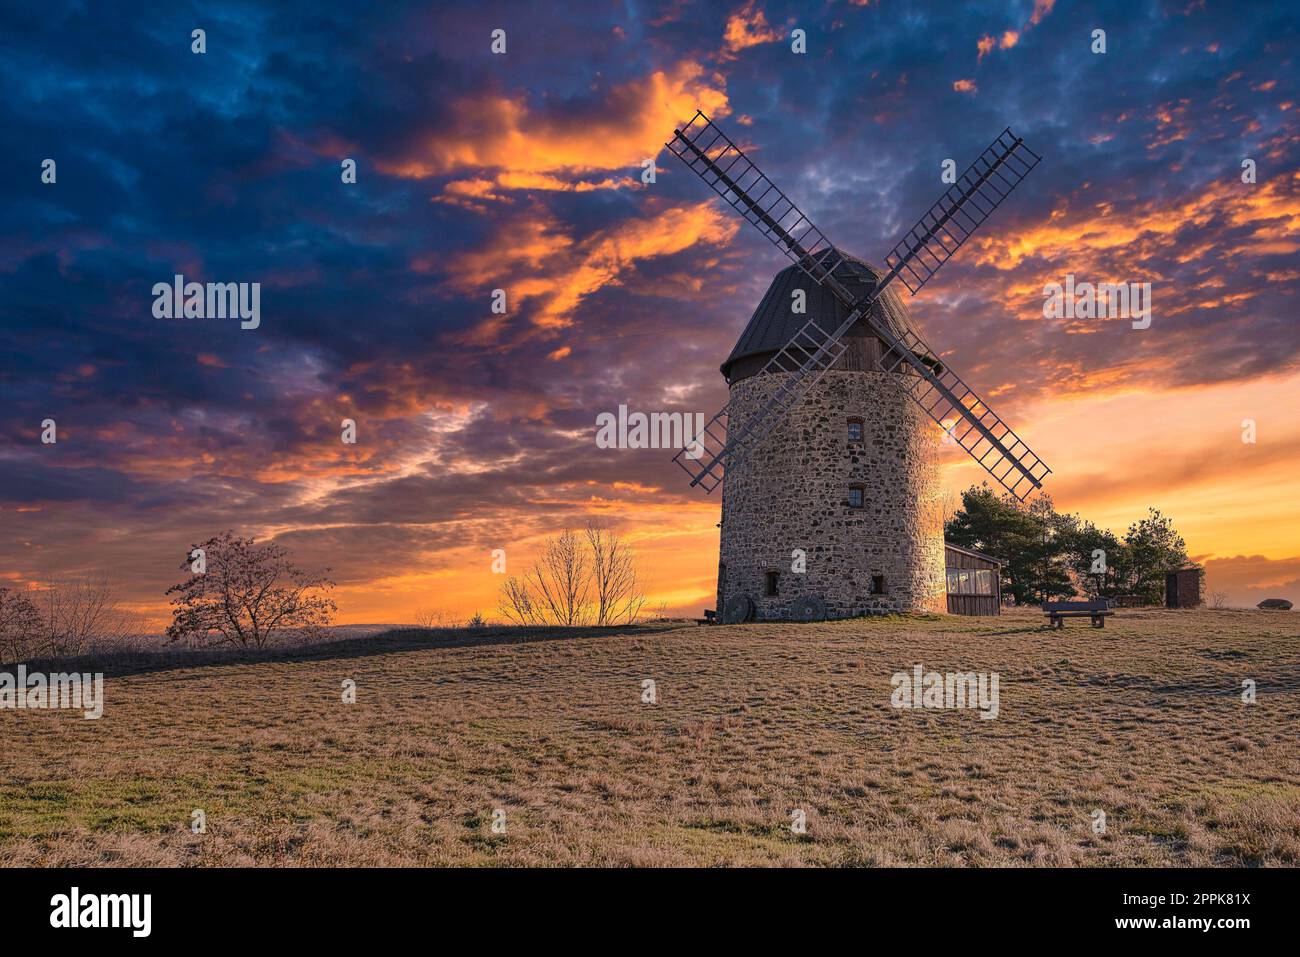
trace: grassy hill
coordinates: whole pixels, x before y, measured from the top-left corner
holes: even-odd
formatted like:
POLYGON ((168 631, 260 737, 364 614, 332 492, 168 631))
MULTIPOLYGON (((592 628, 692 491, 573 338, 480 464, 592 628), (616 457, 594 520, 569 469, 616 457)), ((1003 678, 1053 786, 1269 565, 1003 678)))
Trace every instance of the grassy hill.
POLYGON ((1049 633, 1031 610, 989 619, 899 617, 806 625, 778 624, 708 627, 671 623, 602 631, 402 631, 259 659, 139 655, 107 668, 105 715, 95 722, 71 712, 0 711, 0 860, 13 864, 512 865, 1181 865, 1300 864, 1300 615, 1251 611, 1121 611, 1102 632, 1076 621, 1049 633), (994 671, 1000 674, 1000 716, 982 721, 976 711, 895 710, 889 676, 918 664, 939 671, 994 671), (1258 682, 1258 703, 1240 701, 1244 678, 1258 682), (791 833, 791 810, 806 812, 807 834, 791 833), (656 682, 657 704, 641 703, 643 679, 656 682), (195 808, 206 812, 207 833, 190 833, 195 808), (356 681, 357 703, 341 702, 344 679, 356 681), (1093 811, 1107 814, 1107 833, 1093 833, 1093 811), (505 812, 506 834, 490 829, 497 809, 505 812))

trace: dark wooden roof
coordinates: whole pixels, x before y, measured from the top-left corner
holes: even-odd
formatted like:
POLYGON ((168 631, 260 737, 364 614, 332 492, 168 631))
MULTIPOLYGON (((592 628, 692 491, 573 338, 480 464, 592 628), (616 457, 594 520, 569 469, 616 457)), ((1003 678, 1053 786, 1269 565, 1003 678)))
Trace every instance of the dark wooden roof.
POLYGON ((945 541, 945 548, 979 559, 994 563, 1001 566, 1006 564, 1004 560, 974 550, 956 546, 945 541))
MULTIPOLYGON (((722 374, 730 380, 733 366, 743 358, 775 353, 787 344, 808 320, 815 320, 820 328, 832 333, 849 316, 849 309, 828 290, 796 265, 791 265, 777 274, 721 369, 722 374), (797 314, 792 311, 792 292, 802 288, 806 294, 807 314, 797 314)), ((844 261, 835 271, 835 276, 855 294, 868 294, 884 274, 861 260, 839 251, 828 250, 826 255, 844 256, 844 261)), ((907 308, 891 284, 874 306, 875 315, 898 335, 912 328, 907 308)), ((864 322, 854 330, 867 328, 864 322)))

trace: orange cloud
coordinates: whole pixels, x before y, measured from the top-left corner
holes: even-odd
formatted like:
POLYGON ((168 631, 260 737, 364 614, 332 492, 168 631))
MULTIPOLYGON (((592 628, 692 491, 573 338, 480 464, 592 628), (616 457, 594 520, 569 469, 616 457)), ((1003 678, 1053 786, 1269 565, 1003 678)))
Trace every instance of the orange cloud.
POLYGON ((1027 258, 1078 261, 1090 251, 1131 250, 1133 263, 1159 249, 1177 251, 1185 258, 1210 258, 1219 261, 1245 251, 1245 245, 1206 244, 1190 250, 1179 248, 1178 232, 1188 226, 1202 226, 1219 216, 1235 227, 1250 227, 1248 242, 1276 244, 1271 251, 1285 252, 1292 241, 1300 241, 1300 171, 1249 187, 1234 180, 1217 183, 1180 202, 1154 201, 1119 212, 1107 207, 1054 210, 1048 222, 1003 236, 974 237, 972 241, 977 262, 1004 270, 1014 268, 1027 258))
POLYGON ((474 177, 448 184, 447 197, 452 200, 499 198, 498 189, 580 190, 614 188, 629 181, 625 178, 583 178, 592 173, 638 168, 642 160, 657 155, 672 129, 700 108, 710 115, 725 116, 729 111, 724 79, 718 74, 707 74, 700 64, 687 60, 666 71, 613 88, 598 113, 566 116, 532 110, 524 97, 494 96, 461 100, 452 106, 452 130, 433 133, 408 155, 378 160, 377 167, 387 175, 420 179, 473 169, 474 177))
POLYGON ((1157 121, 1157 135, 1145 146, 1149 151, 1171 143, 1186 139, 1190 133, 1191 125, 1188 121, 1188 110, 1191 104, 1190 99, 1182 99, 1175 103, 1162 104, 1156 108, 1154 115, 1157 121))
POLYGON ((507 191, 518 190, 585 192, 601 189, 619 189, 635 183, 634 178, 626 176, 617 178, 607 177, 599 181, 569 180, 542 173, 516 172, 502 172, 489 179, 456 180, 449 182, 440 196, 435 197, 436 201, 481 211, 487 208, 484 201, 511 201, 507 191))
POLYGON ((727 21, 724 32, 724 48, 727 53, 734 53, 749 47, 782 39, 783 34, 780 29, 769 26, 763 11, 755 9, 756 0, 749 0, 744 7, 732 14, 727 21))
POLYGON ((1012 30, 1006 30, 998 40, 987 33, 980 38, 977 44, 978 53, 977 62, 996 47, 1003 49, 1010 49, 1016 45, 1020 36, 1019 32, 1012 30))
MULTIPOLYGON (((578 243, 558 232, 555 223, 529 222, 502 232, 497 244, 456 258, 448 270, 457 286, 467 291, 505 287, 511 312, 530 300, 541 300, 530 316, 534 325, 543 329, 559 329, 572 325, 574 312, 584 299, 607 285, 620 285, 640 261, 673 254, 697 245, 719 246, 729 242, 740 226, 737 220, 706 204, 666 208, 647 219, 625 220, 578 243)), ((465 341, 481 346, 496 341, 507 317, 495 316, 476 327, 465 341)))
MULTIPOLYGON (((539 270, 549 261, 572 246, 572 239, 558 232, 558 224, 554 222, 531 220, 513 224, 507 233, 498 233, 500 241, 483 250, 466 253, 454 258, 451 269, 453 282, 461 289, 467 291, 479 288, 497 288, 512 273, 539 270)), ((411 267, 418 272, 430 271, 434 262, 421 259, 413 262, 411 267)))
POLYGON ((1010 49, 1016 46, 1022 34, 1036 25, 1051 12, 1055 0, 1036 0, 1033 12, 1030 19, 1021 31, 1011 30, 1005 30, 998 39, 986 33, 977 40, 977 63, 982 60, 984 56, 993 51, 996 46, 1002 50, 1010 49))
POLYGON ((953 89, 958 92, 971 93, 977 92, 977 87, 973 80, 969 79, 959 79, 953 83, 953 89))

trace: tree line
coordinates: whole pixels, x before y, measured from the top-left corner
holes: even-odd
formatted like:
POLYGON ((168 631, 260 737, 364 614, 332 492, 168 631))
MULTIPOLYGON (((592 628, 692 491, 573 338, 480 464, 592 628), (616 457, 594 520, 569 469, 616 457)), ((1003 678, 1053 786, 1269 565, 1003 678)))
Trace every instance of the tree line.
POLYGON ((1163 599, 1166 573, 1190 565, 1185 543, 1169 518, 1153 507, 1119 536, 1076 515, 1057 512, 1050 496, 1040 495, 1027 505, 1006 494, 998 496, 987 484, 967 489, 961 496, 961 507, 945 524, 945 540, 950 544, 979 551, 1002 560, 1002 593, 1012 595, 1017 604, 1029 604, 1081 595, 1090 598, 1129 598, 1144 604, 1160 604, 1163 599))
MULTIPOLYGON (((300 568, 285 547, 226 531, 189 547, 179 565, 183 579, 166 590, 173 617, 164 634, 165 643, 197 647, 225 646, 258 649, 291 641, 303 643, 322 638, 338 608, 328 593, 336 586, 325 571, 313 572, 300 568)), ((499 608, 510 622, 522 625, 604 626, 632 623, 640 617, 645 599, 633 552, 619 532, 592 524, 580 533, 569 530, 547 540, 538 558, 522 575, 504 579, 499 608)), ((121 650, 142 636, 139 619, 123 610, 118 589, 106 575, 55 581, 22 591, 0 587, 0 663, 121 650)), ((425 610, 416 623, 423 627, 459 627, 462 623, 425 610)), ((476 613, 465 625, 471 628, 486 627, 489 623, 476 613)))
POLYGON ((0 662, 13 662, 38 658, 60 658, 120 647, 137 636, 142 627, 136 616, 123 609, 117 587, 106 574, 98 573, 78 578, 49 578, 33 589, 21 591, 0 587, 0 662))

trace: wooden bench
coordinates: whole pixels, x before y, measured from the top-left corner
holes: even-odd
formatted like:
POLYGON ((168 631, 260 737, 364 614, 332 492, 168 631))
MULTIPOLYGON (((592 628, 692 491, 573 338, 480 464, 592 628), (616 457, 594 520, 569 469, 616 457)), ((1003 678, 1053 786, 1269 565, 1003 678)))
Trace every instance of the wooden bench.
POLYGON ((1113 614, 1108 601, 1103 599, 1084 601, 1069 601, 1047 602, 1042 605, 1043 613, 1049 617, 1049 626, 1058 629, 1063 628, 1065 618, 1089 618, 1093 627, 1104 628, 1105 616, 1113 614))
POLYGON ((704 610, 704 619, 695 619, 697 624, 717 624, 717 610, 709 609, 704 610))

